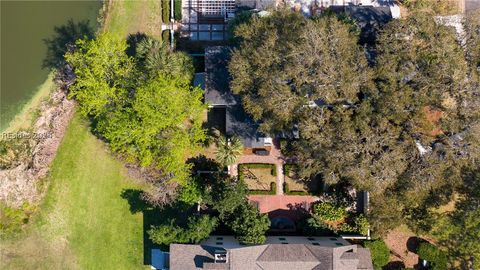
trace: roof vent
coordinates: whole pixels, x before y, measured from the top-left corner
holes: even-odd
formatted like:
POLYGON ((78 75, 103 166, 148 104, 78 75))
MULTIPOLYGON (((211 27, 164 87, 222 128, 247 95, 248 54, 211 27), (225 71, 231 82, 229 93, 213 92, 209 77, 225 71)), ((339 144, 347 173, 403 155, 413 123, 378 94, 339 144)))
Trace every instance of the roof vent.
POLYGON ((214 255, 214 262, 217 263, 227 263, 227 251, 223 249, 216 249, 214 255))

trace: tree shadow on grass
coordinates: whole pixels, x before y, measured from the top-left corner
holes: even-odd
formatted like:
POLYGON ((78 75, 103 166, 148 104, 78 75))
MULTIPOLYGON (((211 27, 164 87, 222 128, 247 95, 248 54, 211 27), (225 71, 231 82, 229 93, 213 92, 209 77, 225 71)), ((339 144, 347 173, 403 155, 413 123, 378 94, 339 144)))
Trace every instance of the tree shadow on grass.
POLYGON ((148 232, 152 226, 157 226, 165 223, 174 218, 181 220, 185 220, 188 215, 188 210, 183 209, 177 205, 164 206, 163 208, 158 208, 154 207, 141 198, 144 191, 137 189, 124 189, 121 193, 121 197, 128 202, 131 214, 142 213, 143 217, 143 250, 144 252, 143 257, 144 265, 151 265, 151 253, 152 249, 159 249, 163 251, 168 251, 169 247, 165 245, 159 245, 154 243, 149 237, 148 232))
POLYGON ((121 193, 121 197, 127 201, 129 205, 129 209, 132 214, 142 213, 143 219, 143 252, 144 250, 143 259, 144 265, 151 265, 151 250, 154 248, 159 248, 162 250, 168 250, 168 247, 162 247, 152 242, 149 237, 148 232, 151 226, 160 225, 162 222, 162 220, 168 219, 168 213, 163 209, 154 208, 145 201, 142 198, 143 191, 138 189, 124 189, 121 193))
POLYGON ((143 212, 151 208, 151 206, 141 198, 141 196, 143 192, 142 190, 134 189, 124 189, 121 194, 121 197, 129 202, 130 212, 133 214, 140 212, 143 212))

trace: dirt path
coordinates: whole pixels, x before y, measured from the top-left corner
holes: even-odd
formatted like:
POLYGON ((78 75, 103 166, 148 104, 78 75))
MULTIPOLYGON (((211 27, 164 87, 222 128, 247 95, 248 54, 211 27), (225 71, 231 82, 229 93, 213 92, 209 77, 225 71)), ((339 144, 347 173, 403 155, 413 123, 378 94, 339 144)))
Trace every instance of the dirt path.
POLYGON ((418 264, 419 257, 415 252, 420 239, 424 239, 432 243, 432 239, 421 238, 407 228, 407 227, 403 225, 388 233, 388 234, 385 238, 385 242, 391 251, 390 262, 401 262, 408 268, 412 268, 418 264))

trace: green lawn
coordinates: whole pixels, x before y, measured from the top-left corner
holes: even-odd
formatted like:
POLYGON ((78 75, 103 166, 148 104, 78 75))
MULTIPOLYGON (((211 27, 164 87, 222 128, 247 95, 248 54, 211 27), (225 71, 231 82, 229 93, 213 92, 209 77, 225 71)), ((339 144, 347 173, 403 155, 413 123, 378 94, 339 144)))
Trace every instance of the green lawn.
POLYGON ((162 2, 167 0, 132 0, 112 1, 110 0, 108 4, 108 13, 105 19, 105 25, 104 30, 121 36, 125 36, 139 32, 155 36, 160 39, 161 38, 162 10, 162 2))
MULTIPOLYGON (((88 121, 84 120, 77 114, 71 122, 52 166, 49 177, 44 182, 49 186, 46 196, 36 213, 22 234, 13 239, 1 239, 0 244, 0 269, 138 269, 147 268, 143 263, 149 261, 149 249, 152 244, 148 239, 144 242, 144 215, 140 212, 132 214, 127 200, 122 197, 122 191, 129 190, 132 195, 139 194, 136 190, 141 189, 140 181, 129 178, 122 163, 114 158, 105 144, 96 138, 89 130, 88 121)), ((129 0, 127 1, 110 1, 103 30, 125 37, 132 33, 142 32, 161 38, 161 2, 157 0, 129 0)), ((151 221, 158 218, 159 214, 147 212, 145 218, 148 228, 151 221)))
POLYGON ((139 188, 139 184, 134 180, 126 176, 124 166, 112 157, 105 145, 91 134, 86 121, 81 119, 77 114, 71 122, 54 162, 48 181, 50 183, 45 200, 27 232, 13 240, 5 241, 0 245, 1 254, 0 269, 141 269, 143 265, 143 217, 141 213, 131 214, 127 200, 121 198, 122 190, 139 188))

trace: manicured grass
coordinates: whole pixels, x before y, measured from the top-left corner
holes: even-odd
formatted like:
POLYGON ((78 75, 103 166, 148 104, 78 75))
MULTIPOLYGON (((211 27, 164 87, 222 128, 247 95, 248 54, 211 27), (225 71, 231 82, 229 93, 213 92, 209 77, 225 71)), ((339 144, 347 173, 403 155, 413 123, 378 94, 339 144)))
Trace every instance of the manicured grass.
POLYGON ((134 34, 138 32, 154 36, 160 39, 161 38, 162 10, 162 3, 165 1, 153 0, 131 0, 113 1, 111 0, 106 3, 108 11, 105 20, 104 31, 107 31, 125 37, 130 34, 134 34))
POLYGON ((2 256, 0 260, 0 269, 143 269, 143 217, 141 213, 131 214, 127 200, 121 198, 122 190, 141 188, 136 181, 126 176, 124 166, 112 157, 105 145, 91 134, 86 121, 80 118, 77 114, 70 124, 52 166, 50 175, 47 181, 50 185, 45 199, 38 214, 28 231, 17 239, 6 241, 1 244, 2 256))
MULTIPOLYGON (((49 186, 46 196, 36 215, 22 234, 10 239, 0 239, 0 269, 145 269, 144 262, 148 262, 149 241, 144 239, 144 215, 140 212, 132 215, 128 201, 121 197, 123 190, 136 191, 142 188, 140 182, 126 176, 123 164, 114 158, 105 144, 92 135, 87 121, 76 115, 70 124, 51 168, 49 177, 43 182, 49 186)), ((161 38, 161 0, 129 0, 127 1, 107 1, 108 9, 102 31, 106 31, 124 37, 139 32, 161 38)), ((26 119, 30 121, 33 105, 26 108, 25 117, 13 123, 25 123, 26 119)), ((50 89, 52 80, 48 80, 42 89, 50 89)), ((45 95, 40 95, 35 99, 35 104, 45 95)), ((155 214, 145 220, 151 220, 159 215, 155 214)))

